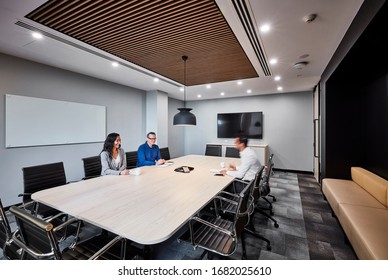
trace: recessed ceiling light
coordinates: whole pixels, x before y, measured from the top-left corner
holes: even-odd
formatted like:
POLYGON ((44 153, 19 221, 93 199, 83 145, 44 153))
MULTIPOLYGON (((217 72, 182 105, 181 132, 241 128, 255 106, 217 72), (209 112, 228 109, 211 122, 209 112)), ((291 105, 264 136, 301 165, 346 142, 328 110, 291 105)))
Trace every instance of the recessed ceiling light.
POLYGON ((260 27, 260 31, 264 33, 268 32, 270 29, 270 25, 268 24, 264 24, 260 27))
POLYGON ((238 85, 242 85, 242 81, 238 81, 237 83, 238 85))
POLYGON ((277 81, 281 80, 281 77, 280 76, 276 76, 275 75, 274 80, 277 81))
POLYGON ((199 94, 198 93, 197 98, 201 98, 202 96, 203 95, 199 94))
POLYGON ((249 88, 247 91, 248 95, 249 94, 252 92, 249 88))
POLYGON ((114 67, 118 67, 119 65, 119 63, 117 62, 112 62, 112 66, 114 67))
POLYGON ((279 86, 277 88, 278 91, 282 91, 283 89, 283 87, 279 86))
POLYGON ((155 82, 159 82, 159 78, 154 78, 153 81, 155 82))
POLYGON ((226 94, 223 92, 221 92, 220 95, 223 96, 226 94))
POLYGON ((41 33, 37 32, 32 32, 32 36, 37 39, 42 39, 43 37, 43 35, 41 33))
POLYGON ((211 85, 206 85, 206 88, 209 89, 211 88, 211 85))
POLYGON ((269 61, 271 65, 273 65, 277 63, 277 59, 275 58, 271 59, 269 60, 271 61, 269 61))

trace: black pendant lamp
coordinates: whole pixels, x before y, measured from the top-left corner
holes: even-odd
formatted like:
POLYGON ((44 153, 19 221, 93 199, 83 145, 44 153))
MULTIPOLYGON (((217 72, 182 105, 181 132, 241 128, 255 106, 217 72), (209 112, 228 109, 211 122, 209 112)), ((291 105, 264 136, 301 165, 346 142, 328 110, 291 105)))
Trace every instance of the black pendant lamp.
MULTIPOLYGON (((173 125, 182 126, 195 126, 196 124, 196 119, 195 115, 190 112, 193 108, 177 108, 180 112, 175 115, 173 121, 173 125)), ((186 103, 186 60, 189 58, 185 55, 181 57, 184 62, 184 107, 186 103)))

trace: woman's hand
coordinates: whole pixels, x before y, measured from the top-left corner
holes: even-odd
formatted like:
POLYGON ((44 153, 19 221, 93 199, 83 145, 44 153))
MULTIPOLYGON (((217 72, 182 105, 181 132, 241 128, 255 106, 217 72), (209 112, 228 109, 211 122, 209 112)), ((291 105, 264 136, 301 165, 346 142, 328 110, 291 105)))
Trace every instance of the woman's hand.
POLYGON ((120 175, 129 175, 130 174, 130 170, 128 169, 124 169, 126 170, 122 170, 120 173, 120 175))

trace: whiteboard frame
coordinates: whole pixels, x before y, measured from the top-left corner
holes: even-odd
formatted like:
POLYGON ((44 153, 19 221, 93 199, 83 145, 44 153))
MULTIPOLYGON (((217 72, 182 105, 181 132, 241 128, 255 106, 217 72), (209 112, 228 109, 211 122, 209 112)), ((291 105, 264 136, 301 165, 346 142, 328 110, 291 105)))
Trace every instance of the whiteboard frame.
POLYGON ((99 142, 104 142, 106 135, 106 107, 104 106, 87 104, 56 100, 7 94, 5 104, 5 148, 53 145, 58 145, 99 142))

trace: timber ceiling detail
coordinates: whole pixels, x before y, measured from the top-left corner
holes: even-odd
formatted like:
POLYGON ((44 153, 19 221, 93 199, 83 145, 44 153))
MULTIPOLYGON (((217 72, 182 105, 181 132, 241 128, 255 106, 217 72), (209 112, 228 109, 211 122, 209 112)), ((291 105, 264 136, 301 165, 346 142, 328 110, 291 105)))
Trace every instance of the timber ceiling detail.
POLYGON ((160 0, 115 1, 65 0, 53 0, 47 2, 27 15, 27 18, 130 62, 138 65, 182 84, 184 80, 182 55, 188 55, 186 85, 188 86, 241 79, 259 77, 216 4, 213 0, 160 0))

